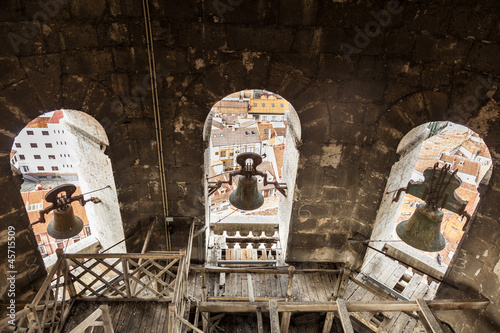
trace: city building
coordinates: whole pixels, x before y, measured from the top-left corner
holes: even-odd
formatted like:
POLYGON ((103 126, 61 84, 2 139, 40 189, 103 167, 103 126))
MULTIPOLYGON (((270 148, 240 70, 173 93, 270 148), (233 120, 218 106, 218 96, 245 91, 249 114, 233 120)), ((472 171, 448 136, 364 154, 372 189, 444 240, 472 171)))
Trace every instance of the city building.
POLYGON ((260 122, 265 121, 274 121, 272 122, 284 121, 286 112, 290 109, 289 103, 285 100, 272 95, 267 98, 264 94, 259 100, 254 98, 250 100, 249 107, 248 115, 253 117, 260 122))
POLYGON ((11 163, 15 168, 19 169, 26 179, 36 182, 47 180, 61 180, 73 181, 78 179, 76 169, 74 151, 68 145, 68 136, 60 122, 64 117, 63 110, 58 110, 38 117, 27 124, 16 137, 12 149, 11 163))
POLYGON ((236 158, 238 154, 246 152, 254 152, 260 154, 262 147, 262 141, 259 134, 257 125, 252 127, 226 128, 221 130, 217 129, 212 129, 210 140, 211 161, 222 161, 224 165, 224 171, 230 171, 240 167, 236 162, 236 158))

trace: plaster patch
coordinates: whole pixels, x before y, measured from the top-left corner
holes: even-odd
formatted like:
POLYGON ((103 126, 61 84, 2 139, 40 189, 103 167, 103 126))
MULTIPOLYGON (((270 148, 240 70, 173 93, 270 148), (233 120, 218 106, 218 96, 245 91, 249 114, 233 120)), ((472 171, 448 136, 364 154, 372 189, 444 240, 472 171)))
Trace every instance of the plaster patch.
POLYGON ((260 56, 261 55, 257 52, 243 52, 242 55, 242 62, 248 72, 250 72, 254 67, 253 59, 255 58, 259 58, 260 56))
POLYGON ((334 168, 338 167, 340 163, 343 149, 343 146, 339 144, 329 144, 331 145, 322 147, 323 153, 323 155, 321 159, 320 164, 321 167, 330 166, 334 168))
POLYGON ((475 273, 474 275, 476 278, 479 274, 481 270, 481 268, 479 268, 475 273))
POLYGON ((16 134, 7 130, 1 129, 0 130, 0 134, 2 134, 6 136, 11 138, 15 138, 16 136, 16 134))
POLYGON ((487 257, 488 255, 488 250, 485 250, 483 254, 483 257, 487 257))
POLYGON ((497 276, 500 281, 500 259, 495 266, 493 271, 497 276))
POLYGON ((472 129, 478 134, 482 137, 487 137, 491 123, 498 119, 500 115, 499 106, 495 101, 491 100, 486 105, 479 110, 479 114, 468 122, 467 126, 472 129))
POLYGON ((196 70, 198 70, 204 67, 205 67, 205 63, 204 59, 203 59, 200 58, 195 60, 195 66, 196 70))

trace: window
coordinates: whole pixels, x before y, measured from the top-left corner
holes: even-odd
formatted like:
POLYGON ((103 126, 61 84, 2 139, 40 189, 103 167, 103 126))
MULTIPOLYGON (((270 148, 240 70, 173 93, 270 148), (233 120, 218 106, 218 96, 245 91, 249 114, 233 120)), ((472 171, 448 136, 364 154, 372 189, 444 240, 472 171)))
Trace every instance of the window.
POLYGON ((52 144, 50 143, 45 143, 45 147, 48 148, 53 148, 52 144))
POLYGON ((265 107, 265 103, 262 103, 262 107, 265 107))
POLYGON ((58 249, 62 249, 64 248, 64 244, 63 241, 57 240, 56 241, 56 245, 58 249))
POLYGON ((216 150, 215 155, 219 155, 219 152, 217 151, 216 150))
POLYGON ((280 107, 284 107, 284 104, 283 103, 279 104, 282 106, 280 107))
POLYGON ((232 152, 230 152, 229 156, 232 157, 234 156, 234 153, 232 152))
POLYGON ((85 225, 84 228, 85 228, 85 232, 87 235, 87 236, 91 235, 91 231, 89 226, 87 225, 85 225))
POLYGON ((249 135, 249 132, 247 131, 245 131, 245 135, 249 135))
POLYGON ((48 131, 42 131, 42 135, 46 136, 50 134, 49 133, 48 131))
POLYGON ((51 179, 61 179, 61 176, 57 175, 55 175, 51 177, 53 178, 51 179))
POLYGON ((43 244, 42 239, 40 234, 39 234, 35 235, 35 237, 38 245, 39 244, 43 244))
POLYGON ((37 166, 37 170, 40 171, 44 171, 44 167, 42 166, 37 166))
POLYGON ((226 151, 221 151, 221 157, 226 157, 226 151))
POLYGON ((231 116, 236 116, 236 114, 234 113, 232 113, 231 116))
POLYGON ((65 140, 64 144, 67 145, 67 142, 65 140))
POLYGON ((257 107, 257 103, 254 103, 254 107, 257 107))
POLYGON ((58 171, 59 170, 57 166, 52 166, 51 169, 52 167, 52 171, 58 171))
POLYGON ((215 134, 212 136, 215 138, 218 136, 215 134))
POLYGON ((47 176, 39 176, 39 179, 47 179, 47 176))
POLYGON ((48 158, 51 159, 55 159, 56 158, 55 155, 48 155, 48 158))
POLYGON ((264 133, 267 134, 268 134, 268 129, 264 129, 264 133))
POLYGON ((252 134, 254 135, 255 133, 256 132, 252 130, 251 133, 252 134))
POLYGON ((44 245, 39 245, 38 248, 40 252, 42 255, 46 255, 47 253, 44 245))
POLYGON ((34 155, 34 159, 41 159, 41 156, 39 155, 34 155))
POLYGON ((27 133, 27 135, 34 135, 34 132, 32 130, 28 130, 27 133))
POLYGON ((37 143, 30 143, 30 147, 33 148, 38 148, 37 143))
POLYGON ((21 144, 19 143, 15 143, 15 147, 17 148, 21 148, 21 144))
POLYGON ((22 171, 25 172, 29 172, 29 167, 27 166, 22 166, 22 171))
POLYGON ((26 208, 27 211, 29 212, 33 211, 37 211, 43 209, 43 203, 37 203, 35 204, 28 204, 26 208))
POLYGON ((273 102, 271 106, 274 108, 275 106, 275 104, 273 102))

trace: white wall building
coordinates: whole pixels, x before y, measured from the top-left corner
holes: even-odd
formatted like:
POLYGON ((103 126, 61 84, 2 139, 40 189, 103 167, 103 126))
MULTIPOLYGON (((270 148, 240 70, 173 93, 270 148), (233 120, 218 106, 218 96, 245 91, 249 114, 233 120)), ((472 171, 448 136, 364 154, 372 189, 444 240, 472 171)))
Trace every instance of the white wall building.
POLYGON ((60 122, 64 115, 62 110, 58 110, 38 117, 32 121, 24 128, 21 131, 15 139, 12 149, 15 153, 11 158, 11 164, 22 172, 24 176, 32 177, 34 181, 43 180, 59 179, 64 180, 76 180, 77 177, 75 153, 69 148, 67 133, 60 122))

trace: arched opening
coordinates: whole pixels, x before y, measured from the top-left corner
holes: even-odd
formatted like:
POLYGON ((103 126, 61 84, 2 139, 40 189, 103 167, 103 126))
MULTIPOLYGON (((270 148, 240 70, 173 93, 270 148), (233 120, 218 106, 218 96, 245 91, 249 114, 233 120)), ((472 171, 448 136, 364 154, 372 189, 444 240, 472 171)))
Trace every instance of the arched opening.
MULTIPOLYGON (((393 257, 407 263, 436 280, 443 279, 463 236, 467 232, 469 224, 466 215, 472 216, 480 200, 478 189, 481 184, 487 184, 492 171, 492 165, 491 156, 485 143, 476 133, 464 126, 448 122, 435 122, 421 125, 415 128, 402 139, 398 148, 400 159, 393 167, 387 183, 384 197, 378 213, 371 239, 377 241, 370 245, 377 249, 382 250, 393 257), (417 206, 425 201, 408 193, 395 201, 396 190, 407 186, 408 182, 424 181, 424 171, 435 165, 439 168, 448 165, 451 171, 455 171, 461 182, 455 193, 460 199, 467 201, 464 211, 465 215, 455 213, 443 208, 443 219, 441 223, 441 232, 446 242, 444 249, 435 252, 418 250, 402 242, 396 233, 396 226, 400 223, 411 218, 417 206)), ((375 252, 371 251, 365 259, 369 261, 375 252)))
MULTIPOLYGON (((377 296, 369 295, 373 298, 387 298, 398 300, 433 299, 450 266, 454 264, 459 267, 464 265, 462 256, 452 258, 453 254, 460 251, 461 240, 470 227, 463 215, 448 211, 442 203, 443 218, 439 230, 446 242, 444 249, 434 252, 418 250, 415 243, 411 246, 401 240, 396 231, 397 225, 407 220, 415 218, 417 205, 425 202, 430 207, 428 198, 434 196, 434 184, 442 184, 436 180, 444 174, 432 170, 443 170, 442 166, 449 165, 451 170, 446 172, 446 177, 453 174, 454 169, 461 182, 458 187, 451 186, 457 197, 468 202, 464 207, 464 212, 472 215, 479 201, 478 186, 487 183, 492 171, 491 157, 485 144, 478 135, 466 127, 448 122, 434 122, 421 125, 410 131, 401 141, 397 151, 401 158, 392 167, 370 239, 362 242, 368 249, 361 267, 354 278, 379 292, 377 296), (422 195, 424 200, 407 192, 421 194, 410 190, 412 186, 418 187, 419 181, 426 181, 422 187, 427 189, 428 196, 422 195), (404 188, 404 194, 399 190, 404 188)), ((392 317, 383 312, 357 313, 352 316, 374 331, 383 331, 392 325, 397 321, 416 330, 423 328, 420 323, 405 314, 398 314, 392 317)), ((364 296, 367 290, 350 281, 344 298, 351 301, 370 300, 364 296)), ((420 234, 425 234, 429 224, 424 224, 425 228, 417 229, 420 234)), ((443 190, 448 200, 452 201, 451 192, 443 190)), ((443 178, 446 183, 449 178, 443 178)))
MULTIPOLYGON (((23 175, 24 182, 21 187, 21 191, 40 252, 45 258, 46 267, 49 268, 55 260, 55 250, 60 247, 71 253, 84 252, 96 252, 101 249, 107 249, 124 239, 124 235, 110 159, 104 153, 109 143, 104 129, 94 118, 82 112, 71 110, 56 110, 37 117, 23 128, 14 141, 11 153, 11 165, 23 175), (46 230, 52 218, 52 212, 46 215, 46 223, 35 223, 39 218, 39 211, 51 205, 44 198, 56 186, 69 183, 77 186, 73 196, 84 194, 83 198, 98 197, 99 203, 87 203, 83 206, 76 202, 71 203, 75 215, 83 221, 84 226, 81 232, 67 239, 58 239, 50 236, 46 230), (100 189, 92 194, 88 193, 100 189)), ((125 244, 121 242, 109 251, 126 252, 125 244)))
POLYGON ((227 182, 229 173, 240 168, 235 159, 241 153, 255 153, 262 156, 262 163, 257 166, 257 170, 266 174, 268 182, 287 183, 286 197, 281 194, 273 184, 266 185, 264 180, 258 176, 258 189, 264 198, 264 204, 256 210, 243 210, 233 207, 229 200, 230 194, 237 189, 237 180, 231 184, 224 184, 211 195, 206 185, 205 199, 206 219, 209 230, 207 245, 207 258, 212 264, 225 258, 241 259, 242 258, 283 260, 286 248, 298 160, 297 144, 300 139, 300 122, 292 105, 282 97, 269 91, 256 89, 236 92, 223 98, 214 105, 205 121, 204 140, 206 145, 205 158, 205 173, 207 177, 207 183, 220 181, 227 182))

